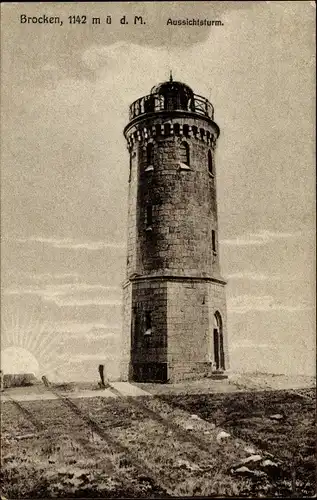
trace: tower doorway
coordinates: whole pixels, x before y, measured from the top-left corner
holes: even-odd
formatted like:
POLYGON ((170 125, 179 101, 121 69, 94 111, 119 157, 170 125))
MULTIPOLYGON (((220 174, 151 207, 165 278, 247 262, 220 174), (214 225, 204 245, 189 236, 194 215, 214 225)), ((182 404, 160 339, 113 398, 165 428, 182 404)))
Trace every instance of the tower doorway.
POLYGON ((214 358, 214 362, 216 370, 225 370, 224 346, 223 339, 222 321, 220 313, 217 311, 214 316, 213 338, 214 358))

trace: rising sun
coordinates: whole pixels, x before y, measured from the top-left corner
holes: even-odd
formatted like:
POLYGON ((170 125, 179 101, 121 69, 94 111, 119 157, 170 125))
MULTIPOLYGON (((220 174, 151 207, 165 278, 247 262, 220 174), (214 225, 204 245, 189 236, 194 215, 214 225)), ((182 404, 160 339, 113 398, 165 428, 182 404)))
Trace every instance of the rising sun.
POLYGON ((53 373, 57 376, 58 371, 62 365, 66 364, 65 360, 59 360, 56 354, 60 339, 60 333, 55 331, 49 323, 38 317, 36 309, 25 315, 21 315, 18 311, 10 315, 7 310, 1 319, 2 323, 1 348, 1 369, 5 374, 34 373, 35 377, 44 373, 49 376, 53 373))
POLYGON ((36 377, 38 374, 40 369, 39 364, 34 355, 24 348, 15 346, 12 346, 5 349, 1 353, 1 368, 4 373, 18 374, 25 373, 33 373, 36 377))

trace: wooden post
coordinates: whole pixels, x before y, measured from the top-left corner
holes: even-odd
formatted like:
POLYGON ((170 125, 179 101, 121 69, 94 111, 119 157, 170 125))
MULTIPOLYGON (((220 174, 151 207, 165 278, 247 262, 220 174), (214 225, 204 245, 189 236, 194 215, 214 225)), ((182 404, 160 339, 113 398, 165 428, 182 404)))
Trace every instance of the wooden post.
POLYGON ((104 365, 100 364, 98 368, 99 373, 101 381, 101 386, 104 387, 105 387, 104 374, 104 365))
POLYGON ((42 377, 43 384, 44 382, 45 387, 49 387, 50 385, 50 384, 46 376, 44 374, 42 377))

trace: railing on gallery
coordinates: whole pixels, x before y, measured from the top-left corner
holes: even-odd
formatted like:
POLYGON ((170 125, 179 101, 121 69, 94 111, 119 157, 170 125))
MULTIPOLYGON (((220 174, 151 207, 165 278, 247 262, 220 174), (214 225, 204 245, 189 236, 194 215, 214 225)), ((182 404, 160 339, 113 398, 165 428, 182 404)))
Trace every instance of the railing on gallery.
POLYGON ((131 120, 143 114, 166 110, 170 111, 175 110, 190 111, 208 117, 213 120, 214 116, 214 109, 211 103, 205 98, 195 94, 190 98, 185 97, 180 94, 176 94, 169 96, 164 96, 160 94, 149 94, 138 99, 131 104, 129 110, 129 119, 131 120))

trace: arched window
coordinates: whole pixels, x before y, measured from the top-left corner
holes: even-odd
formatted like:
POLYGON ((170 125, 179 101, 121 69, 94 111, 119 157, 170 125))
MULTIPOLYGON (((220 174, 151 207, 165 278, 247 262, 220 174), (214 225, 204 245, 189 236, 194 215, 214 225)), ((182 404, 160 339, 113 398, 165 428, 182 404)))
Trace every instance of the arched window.
POLYGON ((209 149, 208 154, 208 171, 211 176, 214 176, 214 173, 213 160, 211 151, 209 149))
POLYGON ((190 166, 190 150, 189 146, 187 142, 182 142, 180 148, 180 162, 188 166, 190 166))
POLYGON ((154 161, 154 150, 153 143, 149 143, 147 146, 147 166, 149 166, 153 165, 154 161))

